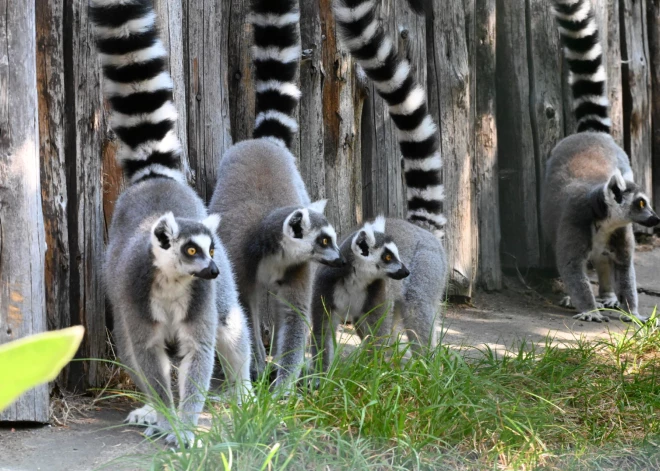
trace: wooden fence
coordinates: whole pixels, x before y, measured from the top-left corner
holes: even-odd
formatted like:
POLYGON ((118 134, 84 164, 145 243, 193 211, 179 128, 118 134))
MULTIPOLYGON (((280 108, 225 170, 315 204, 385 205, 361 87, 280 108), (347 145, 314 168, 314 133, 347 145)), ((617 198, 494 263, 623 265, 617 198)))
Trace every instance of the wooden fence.
MULTIPOLYGON (((88 330, 79 357, 107 357, 107 327, 101 268, 105 235, 122 179, 114 160, 115 147, 103 107, 99 69, 85 0, 0 0, 0 291, 0 343, 38 330, 46 315, 49 329, 82 323, 88 330), (22 134, 34 135, 38 119, 40 182, 32 178, 37 160, 36 144, 20 147, 22 134), (45 269, 42 264, 44 244, 34 244, 45 227, 45 269), (21 178, 7 177, 23 163, 21 178), (23 218, 14 215, 19 207, 31 211, 23 218), (38 205, 41 196, 43 224, 38 205)), ((547 0, 434 0, 434 15, 426 19, 411 15, 404 0, 382 0, 382 12, 387 27, 398 35, 399 47, 407 52, 422 82, 427 84, 430 108, 440 124, 448 225, 446 245, 452 266, 450 295, 469 298, 474 288, 500 289, 502 267, 552 267, 552 260, 539 229, 539 185, 550 150, 574 125, 557 30, 547 0)), ((339 48, 329 0, 301 0, 303 57, 300 74, 303 97, 297 114, 302 127, 293 147, 303 176, 313 198, 329 198, 328 215, 340 234, 367 217, 382 213, 398 217, 405 214, 404 186, 395 135, 384 104, 370 84, 362 81, 349 56, 339 48)), ((178 130, 185 147, 190 181, 204 198, 210 199, 222 153, 234 142, 250 137, 254 116, 254 95, 250 59, 251 29, 245 19, 250 0, 156 0, 164 39, 169 48, 179 117, 178 130)), ((660 0, 594 0, 606 47, 614 136, 630 154, 637 179, 660 207, 660 157, 660 124, 660 0)), ((59 385, 101 386, 104 382, 102 364, 79 361, 60 377, 59 385)), ((26 418, 14 410, 9 417, 26 418)))

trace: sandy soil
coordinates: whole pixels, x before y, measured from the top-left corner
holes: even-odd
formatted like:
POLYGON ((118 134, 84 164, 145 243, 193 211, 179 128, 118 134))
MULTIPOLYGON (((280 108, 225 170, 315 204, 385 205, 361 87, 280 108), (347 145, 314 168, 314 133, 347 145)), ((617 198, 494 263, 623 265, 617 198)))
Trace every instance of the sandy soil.
MULTIPOLYGON (((452 306, 448 308, 443 324, 444 342, 457 348, 487 346, 501 354, 523 343, 543 346, 549 337, 556 344, 568 345, 580 338, 595 339, 626 330, 630 326, 614 318, 608 323, 592 323, 572 320, 574 312, 555 306, 562 296, 550 282, 521 276, 507 277, 505 290, 498 293, 476 293, 470 306, 452 306)), ((162 448, 162 444, 151 444, 142 437, 138 429, 120 425, 131 406, 125 403, 103 403, 95 407, 89 407, 75 418, 68 420, 66 426, 30 426, 11 424, 0 425, 0 471, 31 471, 35 470, 70 471, 97 469, 144 469, 140 465, 129 460, 122 460, 104 468, 103 465, 116 458, 162 448)), ((647 245, 641 247, 636 255, 636 265, 640 302, 640 313, 651 313, 660 302, 660 248, 647 245)), ((356 338, 348 327, 342 334, 343 341, 349 344, 357 344, 356 338)))

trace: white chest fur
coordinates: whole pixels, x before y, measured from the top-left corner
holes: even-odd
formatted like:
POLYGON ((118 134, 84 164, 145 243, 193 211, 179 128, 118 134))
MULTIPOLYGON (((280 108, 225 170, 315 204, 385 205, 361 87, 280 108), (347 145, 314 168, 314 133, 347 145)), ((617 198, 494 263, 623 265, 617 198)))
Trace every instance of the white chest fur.
POLYGON ((592 248, 588 258, 592 261, 596 261, 605 258, 612 258, 613 254, 610 248, 609 243, 612 233, 618 229, 625 226, 620 224, 610 223, 607 221, 596 226, 592 226, 592 248))
POLYGON ((180 278, 169 278, 161 274, 157 274, 152 286, 150 303, 151 309, 151 314, 154 320, 160 324, 161 340, 179 337, 181 326, 187 316, 190 302, 192 277, 180 278))
POLYGON ((352 276, 346 280, 337 284, 334 292, 333 301, 336 309, 336 313, 344 320, 349 319, 353 320, 363 314, 363 310, 367 297, 367 284, 361 283, 352 276))

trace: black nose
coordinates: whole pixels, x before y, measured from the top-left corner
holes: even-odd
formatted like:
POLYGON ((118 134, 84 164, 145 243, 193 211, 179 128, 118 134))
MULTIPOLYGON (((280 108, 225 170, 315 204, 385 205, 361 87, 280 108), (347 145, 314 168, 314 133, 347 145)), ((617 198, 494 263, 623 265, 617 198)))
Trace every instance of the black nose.
POLYGON ((660 222, 660 218, 654 213, 653 212, 652 216, 642 223, 641 224, 647 227, 653 227, 659 224, 660 222))
POLYGON ((405 278, 409 276, 410 274, 409 270, 404 266, 402 266, 398 271, 390 274, 389 273, 389 277, 395 280, 400 280, 405 278))
POLYGON ((208 266, 199 272, 195 274, 196 277, 208 280, 216 278, 219 274, 219 270, 217 266, 214 261, 211 261, 208 266))

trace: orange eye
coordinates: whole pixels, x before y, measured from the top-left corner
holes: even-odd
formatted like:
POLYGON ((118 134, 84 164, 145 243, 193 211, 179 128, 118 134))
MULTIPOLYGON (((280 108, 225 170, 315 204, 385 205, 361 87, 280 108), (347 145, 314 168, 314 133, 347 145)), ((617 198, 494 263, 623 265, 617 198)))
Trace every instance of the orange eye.
POLYGON ((322 241, 322 246, 325 247, 327 246, 329 242, 328 238, 323 238, 322 241))
POLYGON ((644 209, 646 204, 644 200, 640 200, 639 203, 639 205, 640 209, 644 209))
POLYGON ((388 253, 384 257, 384 261, 386 262, 390 262, 392 259, 392 255, 388 253))
POLYGON ((196 248, 192 247, 189 247, 187 250, 188 255, 193 256, 197 253, 197 252, 196 248))

